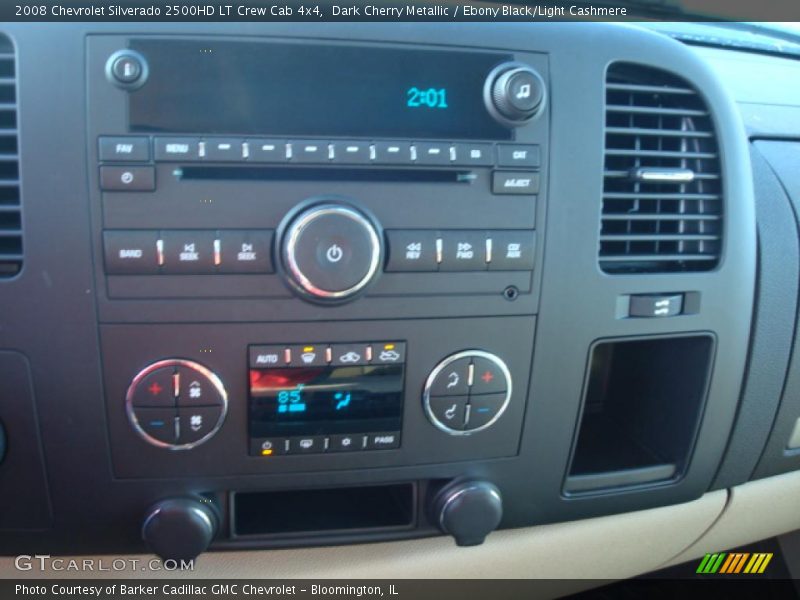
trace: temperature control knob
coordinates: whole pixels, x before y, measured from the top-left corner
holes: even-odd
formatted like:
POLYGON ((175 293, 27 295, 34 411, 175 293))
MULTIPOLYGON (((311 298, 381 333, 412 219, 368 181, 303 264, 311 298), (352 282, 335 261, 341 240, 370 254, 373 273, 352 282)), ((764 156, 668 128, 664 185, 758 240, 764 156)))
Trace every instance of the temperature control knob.
POLYGON ((293 218, 284 232, 282 246, 282 261, 289 283, 304 296, 317 300, 328 301, 342 301, 352 298, 364 289, 375 277, 379 269, 382 252, 380 237, 375 224, 363 212, 342 203, 326 202, 306 209, 293 218))
POLYGON ((161 501, 150 508, 145 518, 142 528, 142 536, 154 553, 165 560, 192 560, 208 548, 218 529, 218 518, 210 503, 193 498, 176 498, 161 501))
POLYGON ((518 127, 525 124, 540 114, 545 105, 546 91, 545 83, 539 74, 531 67, 520 63, 505 63, 492 71, 487 78, 484 90, 484 98, 490 111, 497 120, 509 127, 518 127))
POLYGON ((215 435, 222 425, 227 411, 227 393, 219 377, 210 370, 196 362, 182 359, 166 359, 149 365, 135 376, 126 393, 126 412, 133 429, 146 441, 152 445, 172 450, 188 450, 205 442, 215 435))
POLYGON ((500 523, 503 513, 501 496, 497 487, 487 481, 468 481, 449 485, 442 489, 434 499, 431 516, 442 531, 453 536, 458 546, 470 546, 482 544, 488 534, 495 530, 500 523))

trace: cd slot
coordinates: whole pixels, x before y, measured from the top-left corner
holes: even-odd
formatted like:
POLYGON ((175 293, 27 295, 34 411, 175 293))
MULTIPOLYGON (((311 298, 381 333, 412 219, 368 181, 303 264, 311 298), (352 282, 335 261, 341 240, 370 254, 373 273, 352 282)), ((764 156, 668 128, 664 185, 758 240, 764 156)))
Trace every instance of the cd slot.
POLYGON ((478 177, 470 170, 389 168, 325 167, 256 166, 186 165, 175 170, 175 174, 182 180, 225 181, 329 181, 358 182, 451 183, 470 184, 478 177))

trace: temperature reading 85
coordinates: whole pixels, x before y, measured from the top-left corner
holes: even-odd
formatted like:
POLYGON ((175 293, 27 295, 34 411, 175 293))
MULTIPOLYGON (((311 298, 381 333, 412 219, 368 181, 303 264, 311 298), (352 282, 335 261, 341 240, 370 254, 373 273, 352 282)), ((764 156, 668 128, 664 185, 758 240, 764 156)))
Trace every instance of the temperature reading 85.
POLYGON ((277 413, 291 413, 306 412, 306 405, 303 399, 302 392, 304 385, 299 383, 294 390, 283 390, 279 392, 277 400, 278 404, 277 409, 277 413))
POLYGON ((415 108, 417 107, 438 108, 443 109, 448 108, 447 99, 447 90, 444 88, 430 88, 426 90, 422 90, 416 87, 412 87, 407 90, 407 106, 415 108))

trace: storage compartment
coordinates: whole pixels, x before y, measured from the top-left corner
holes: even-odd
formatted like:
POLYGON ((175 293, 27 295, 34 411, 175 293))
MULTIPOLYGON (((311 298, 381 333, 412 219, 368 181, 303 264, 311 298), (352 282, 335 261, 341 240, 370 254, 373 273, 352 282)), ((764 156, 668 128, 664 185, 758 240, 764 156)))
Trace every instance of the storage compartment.
POLYGON ((264 492, 235 493, 233 497, 232 516, 232 529, 235 536, 291 536, 295 534, 332 533, 352 533, 382 530, 412 528, 415 523, 415 484, 408 483, 380 486, 264 492))
POLYGON ((576 493, 647 483, 669 481, 679 478, 687 465, 698 428, 708 385, 714 346, 713 337, 705 335, 602 341, 592 348, 582 413, 565 492, 576 493))

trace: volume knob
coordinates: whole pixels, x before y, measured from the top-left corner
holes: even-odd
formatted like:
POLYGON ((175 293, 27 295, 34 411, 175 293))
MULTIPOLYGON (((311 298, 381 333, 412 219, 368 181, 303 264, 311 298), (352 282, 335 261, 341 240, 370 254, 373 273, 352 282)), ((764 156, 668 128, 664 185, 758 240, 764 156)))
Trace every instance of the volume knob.
POLYGON ((469 546, 482 544, 489 533, 496 529, 503 515, 501 495, 497 487, 487 481, 468 481, 450 485, 442 489, 436 497, 433 504, 433 518, 442 531, 453 536, 458 546, 469 546))
POLYGON ((511 127, 519 127, 533 119, 541 113, 545 103, 545 83, 539 74, 532 68, 526 65, 518 63, 507 63, 492 71, 487 79, 485 90, 485 98, 490 111, 499 122, 511 127))

